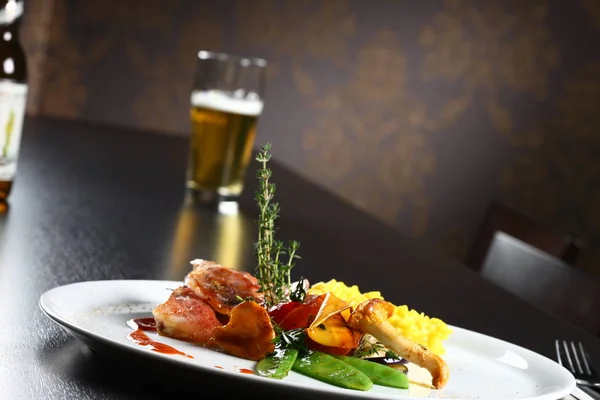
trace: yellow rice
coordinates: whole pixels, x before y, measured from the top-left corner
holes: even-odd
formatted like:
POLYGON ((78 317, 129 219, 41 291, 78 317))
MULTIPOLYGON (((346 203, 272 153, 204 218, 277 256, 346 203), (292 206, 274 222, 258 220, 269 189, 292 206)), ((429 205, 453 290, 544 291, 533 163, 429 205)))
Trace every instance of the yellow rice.
MULTIPOLYGON (((426 347, 438 355, 443 355, 445 351, 443 343, 452 331, 443 321, 437 318, 430 318, 424 314, 408 308, 407 305, 395 306, 393 315, 389 318, 389 322, 398 329, 399 332, 406 337, 426 347)), ((329 292, 348 303, 353 307, 366 300, 376 298, 383 299, 380 292, 376 291, 364 293, 360 292, 358 286, 354 285, 349 287, 343 283, 332 279, 326 283, 322 282, 316 283, 309 288, 308 293, 316 295, 329 292)))

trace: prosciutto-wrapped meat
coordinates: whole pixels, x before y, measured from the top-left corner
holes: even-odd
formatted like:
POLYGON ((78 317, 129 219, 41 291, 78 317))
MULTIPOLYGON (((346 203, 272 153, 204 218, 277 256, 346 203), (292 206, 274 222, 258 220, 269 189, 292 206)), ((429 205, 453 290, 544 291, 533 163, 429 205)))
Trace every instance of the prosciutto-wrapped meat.
POLYGON ((194 290, 197 295, 211 305, 214 310, 221 314, 230 315, 233 308, 243 300, 252 299, 261 305, 263 301, 263 295, 259 293, 260 287, 256 278, 247 272, 242 272, 223 267, 215 262, 198 259, 191 261, 194 268, 187 276, 185 280, 185 284, 194 290))
POLYGON ((187 275, 184 286, 177 288, 165 302, 157 306, 153 311, 158 333, 164 336, 217 348, 229 354, 248 359, 259 360, 274 350, 274 346, 271 342, 275 335, 268 313, 261 305, 263 298, 256 278, 246 272, 241 272, 224 267, 212 261, 193 260, 194 269, 187 275))
POLYGON ((157 331, 160 335, 204 345, 210 345, 214 329, 223 325, 217 318, 213 309, 190 288, 182 286, 173 291, 168 300, 154 308, 153 315, 156 322, 157 331))

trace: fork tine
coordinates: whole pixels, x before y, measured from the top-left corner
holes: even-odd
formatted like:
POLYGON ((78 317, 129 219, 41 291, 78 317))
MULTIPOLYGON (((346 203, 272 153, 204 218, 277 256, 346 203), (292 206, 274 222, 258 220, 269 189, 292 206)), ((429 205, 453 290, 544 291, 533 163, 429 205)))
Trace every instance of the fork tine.
POLYGON ((584 374, 584 371, 582 367, 582 361, 585 357, 584 353, 580 354, 578 350, 578 349, 575 344, 575 342, 571 341, 570 346, 572 350, 572 357, 575 361, 578 370, 580 374, 584 374))
POLYGON ((555 342, 555 346, 558 362, 561 365, 563 365, 563 361, 561 355, 562 352, 560 346, 560 340, 556 339, 555 342))
POLYGON ((588 353, 585 350, 582 343, 578 341, 578 346, 581 354, 582 356, 583 363, 588 374, 588 375, 592 375, 593 373, 592 369, 590 366, 590 362, 588 361, 589 357, 588 353))
POLYGON ((574 376, 578 385, 584 385, 600 387, 600 379, 593 365, 592 359, 585 349, 584 344, 580 341, 569 341, 561 339, 556 339, 555 344, 557 355, 558 363, 571 372, 574 376))
POLYGON ((563 366, 567 367, 573 374, 576 373, 570 354, 568 346, 566 340, 561 340, 559 346, 560 351, 564 356, 564 360, 565 358, 567 362, 562 364, 564 365, 563 366))

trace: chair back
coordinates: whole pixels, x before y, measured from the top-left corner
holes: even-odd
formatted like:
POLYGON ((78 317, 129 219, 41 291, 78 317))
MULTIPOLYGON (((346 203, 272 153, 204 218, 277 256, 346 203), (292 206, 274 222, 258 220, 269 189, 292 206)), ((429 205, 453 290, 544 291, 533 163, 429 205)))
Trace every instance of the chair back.
POLYGON ((553 229, 537 222, 521 213, 497 202, 492 202, 488 208, 475 240, 465 261, 470 268, 479 270, 482 266, 496 232, 501 231, 521 240, 526 243, 560 259, 570 264, 575 264, 584 244, 579 238, 553 229))
POLYGON ((599 334, 600 318, 600 286, 597 279, 555 257, 503 232, 497 232, 494 236, 493 240, 480 272, 484 278, 500 286, 535 305, 595 334, 599 334))

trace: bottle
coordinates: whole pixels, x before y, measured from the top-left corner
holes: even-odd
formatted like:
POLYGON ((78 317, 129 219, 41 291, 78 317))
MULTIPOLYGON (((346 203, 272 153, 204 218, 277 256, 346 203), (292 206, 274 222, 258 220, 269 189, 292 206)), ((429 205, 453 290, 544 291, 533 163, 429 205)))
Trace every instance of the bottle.
POLYGON ((15 177, 20 146, 22 129, 25 112, 28 86, 27 81, 27 73, 26 58, 19 39, 19 26, 24 7, 23 0, 0 0, 0 146, 0 202, 4 202, 10 193, 15 177))

